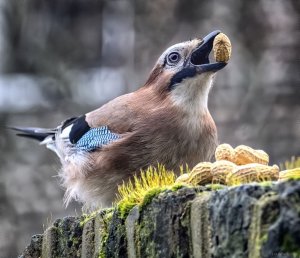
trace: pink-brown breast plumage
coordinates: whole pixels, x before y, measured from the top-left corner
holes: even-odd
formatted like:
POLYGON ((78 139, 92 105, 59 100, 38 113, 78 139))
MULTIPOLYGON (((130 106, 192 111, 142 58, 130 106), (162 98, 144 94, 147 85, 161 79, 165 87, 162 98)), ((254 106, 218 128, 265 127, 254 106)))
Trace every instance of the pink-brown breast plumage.
POLYGON ((209 160, 212 156, 217 143, 216 129, 213 121, 208 111, 204 112, 202 117, 194 117, 198 124, 196 130, 191 131, 181 122, 185 120, 186 114, 173 105, 170 98, 167 97, 164 101, 164 105, 159 105, 153 101, 156 97, 155 92, 151 93, 148 89, 144 89, 115 100, 102 107, 102 108, 87 115, 87 121, 94 126, 98 126, 102 123, 106 123, 111 128, 122 134, 122 138, 105 147, 90 154, 84 163, 75 165, 67 162, 63 168, 64 180, 64 186, 69 190, 70 196, 75 197, 82 201, 93 204, 90 206, 108 205, 113 201, 117 189, 117 185, 129 179, 134 173, 138 173, 140 169, 144 169, 150 165, 164 164, 169 169, 179 171, 180 165, 187 164, 192 168, 197 162, 209 160), (109 112, 111 118, 106 118, 102 116, 103 113, 107 114, 109 108, 115 111, 109 112), (140 103, 135 100, 143 98, 143 104, 139 107, 133 103, 140 103), (146 95, 142 90, 149 91, 146 95), (83 175, 81 170, 85 170, 83 175))

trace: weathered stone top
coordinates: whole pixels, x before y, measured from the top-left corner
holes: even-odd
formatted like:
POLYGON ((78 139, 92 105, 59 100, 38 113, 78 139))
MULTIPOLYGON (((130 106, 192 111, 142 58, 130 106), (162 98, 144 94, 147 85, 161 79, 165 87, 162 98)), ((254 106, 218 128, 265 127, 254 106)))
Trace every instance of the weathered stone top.
POLYGON ((33 236, 30 244, 20 257, 131 257, 163 257, 259 257, 300 257, 300 181, 290 181, 277 184, 270 183, 258 184, 251 184, 235 187, 214 189, 214 187, 182 188, 175 191, 167 190, 153 197, 152 201, 142 207, 134 207, 126 218, 121 218, 118 208, 103 210, 93 214, 89 217, 84 216, 79 218, 69 217, 59 219, 41 235, 33 236))

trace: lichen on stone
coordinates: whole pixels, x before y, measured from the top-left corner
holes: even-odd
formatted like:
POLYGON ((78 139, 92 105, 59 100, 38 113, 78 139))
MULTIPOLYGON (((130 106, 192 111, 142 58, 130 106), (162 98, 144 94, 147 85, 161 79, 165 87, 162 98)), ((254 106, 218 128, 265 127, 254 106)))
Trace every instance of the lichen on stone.
POLYGON ((268 240, 268 232, 270 225, 272 225, 279 215, 280 211, 279 204, 279 197, 275 192, 271 191, 266 193, 259 199, 257 203, 254 204, 249 234, 250 233, 248 244, 249 246, 249 257, 257 258, 261 256, 260 252, 262 247, 268 240), (268 213, 268 216, 264 215, 268 213))
POLYGON ((98 256, 100 258, 105 258, 106 256, 106 245, 109 233, 108 232, 109 225, 112 219, 113 215, 113 209, 107 209, 97 214, 100 216, 101 223, 101 227, 96 230, 98 230, 102 231, 100 233, 100 237, 99 241, 100 241, 99 245, 98 256))
POLYGON ((187 257, 191 249, 191 243, 190 239, 191 235, 190 230, 190 213, 191 201, 195 198, 197 193, 195 189, 184 187, 175 191, 168 189, 155 196, 150 203, 144 206, 139 212, 139 217, 135 225, 135 235, 136 257, 187 257))
POLYGON ((95 211, 94 211, 90 213, 83 213, 82 218, 81 216, 80 226, 82 227, 90 220, 95 218, 99 212, 99 210, 95 211))

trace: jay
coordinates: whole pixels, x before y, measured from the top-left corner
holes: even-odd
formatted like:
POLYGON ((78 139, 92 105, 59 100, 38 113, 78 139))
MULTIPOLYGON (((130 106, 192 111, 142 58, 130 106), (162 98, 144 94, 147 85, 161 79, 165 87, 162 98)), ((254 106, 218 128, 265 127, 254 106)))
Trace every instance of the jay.
POLYGON ((73 199, 83 203, 92 208, 110 206, 114 199, 119 184, 128 180, 135 174, 151 165, 163 164, 166 168, 175 171, 179 171, 180 166, 187 164, 190 168, 202 161, 209 161, 212 156, 217 145, 217 134, 216 127, 207 106, 209 92, 216 72, 225 67, 225 62, 209 62, 209 55, 212 49, 214 39, 221 31, 214 31, 202 39, 198 38, 173 45, 162 53, 144 85, 134 92, 117 97, 99 108, 82 116, 69 118, 53 129, 14 127, 13 129, 20 131, 19 135, 35 139, 57 154, 62 164, 62 168, 59 173, 63 186, 66 190, 65 197, 66 205, 73 199))

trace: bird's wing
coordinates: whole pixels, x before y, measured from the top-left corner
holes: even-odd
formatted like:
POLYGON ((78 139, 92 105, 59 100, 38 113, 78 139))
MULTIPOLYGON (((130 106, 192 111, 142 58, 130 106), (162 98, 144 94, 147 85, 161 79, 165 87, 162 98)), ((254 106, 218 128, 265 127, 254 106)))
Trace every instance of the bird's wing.
POLYGON ((129 104, 132 94, 126 94, 104 105, 100 108, 82 116, 74 117, 69 118, 62 122, 58 127, 49 129, 45 128, 25 127, 11 127, 9 128, 19 132, 17 135, 38 140, 41 144, 46 146, 57 153, 65 153, 64 148, 68 146, 76 150, 90 151, 101 148, 106 145, 121 138, 125 134, 131 131, 136 117, 129 104), (62 151, 58 151, 59 148, 62 151))
POLYGON ((86 151, 90 151, 101 148, 106 145, 122 137, 121 136, 109 129, 108 125, 104 125, 97 127, 91 127, 88 123, 86 119, 86 115, 75 118, 69 119, 64 122, 60 127, 60 133, 56 136, 63 140, 71 143, 77 150, 86 151))
POLYGON ((136 94, 130 93, 119 97, 107 103, 98 109, 77 118, 62 126, 63 129, 60 136, 62 138, 68 138, 72 144, 75 144, 78 149, 88 151, 96 149, 120 139, 125 134, 132 132, 135 123, 138 116, 138 112, 136 112, 133 103, 136 102, 136 94))
POLYGON ((66 143, 58 146, 70 146, 76 149, 86 151, 91 151, 100 148, 121 138, 125 134, 132 132, 135 123, 139 113, 141 113, 140 109, 135 108, 136 98, 135 94, 130 93, 119 97, 109 102, 98 109, 81 116, 68 118, 64 121, 56 128, 50 129, 40 128, 18 127, 10 128, 21 132, 20 136, 32 138, 37 140, 46 145, 48 148, 57 152, 57 143, 61 142, 66 143))

